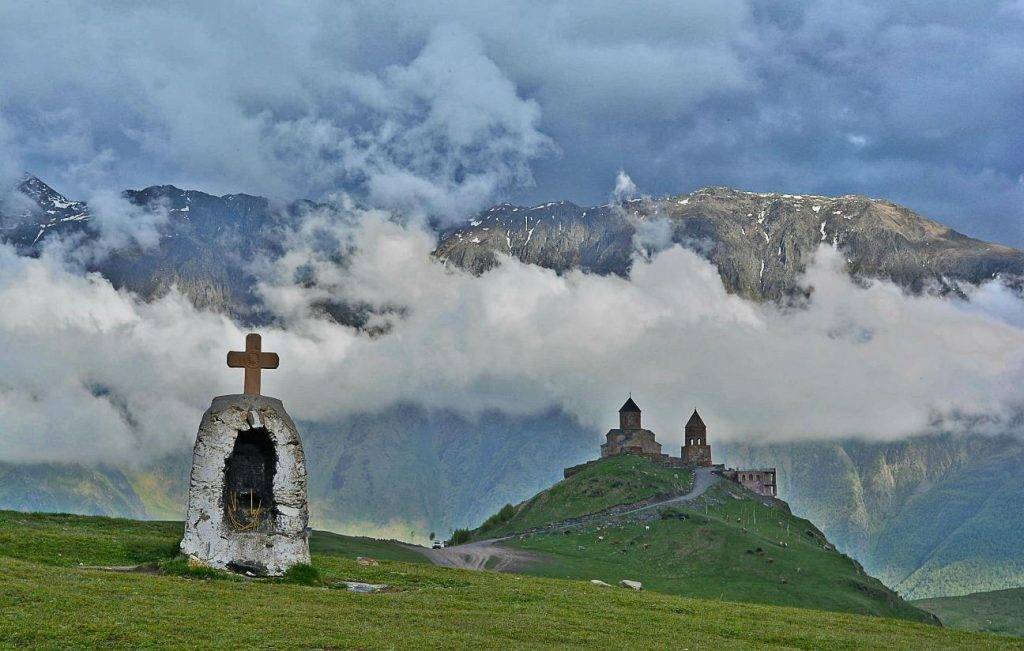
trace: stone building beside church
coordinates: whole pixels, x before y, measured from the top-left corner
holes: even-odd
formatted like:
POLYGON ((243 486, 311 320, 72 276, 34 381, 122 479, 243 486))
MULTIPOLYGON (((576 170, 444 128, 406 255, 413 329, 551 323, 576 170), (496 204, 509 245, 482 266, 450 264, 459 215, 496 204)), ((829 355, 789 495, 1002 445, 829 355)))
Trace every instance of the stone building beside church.
POLYGON ((777 497, 776 468, 762 468, 760 469, 725 469, 720 472, 722 476, 743 486, 749 490, 758 494, 773 497, 777 497))
MULTIPOLYGON (((707 440, 707 426, 695 408, 684 428, 684 443, 679 457, 673 457, 662 452, 662 446, 656 439, 654 432, 642 427, 642 411, 630 395, 619 411, 619 427, 611 429, 606 433, 606 442, 600 446, 602 459, 622 454, 634 454, 644 456, 664 465, 672 467, 703 467, 712 468, 714 473, 741 485, 757 494, 770 497, 777 497, 776 468, 747 469, 732 469, 713 463, 711 447, 707 440)), ((593 461, 566 469, 563 476, 568 477, 597 461, 593 461)))

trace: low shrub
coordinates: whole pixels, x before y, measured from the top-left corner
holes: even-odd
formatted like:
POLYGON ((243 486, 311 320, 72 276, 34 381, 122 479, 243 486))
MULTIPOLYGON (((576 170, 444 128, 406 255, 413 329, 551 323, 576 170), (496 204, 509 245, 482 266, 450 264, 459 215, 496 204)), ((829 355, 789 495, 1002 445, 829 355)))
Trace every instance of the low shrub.
POLYGON ((311 565, 305 564, 300 564, 290 567, 284 574, 283 581, 290 583, 313 586, 322 585, 322 581, 319 571, 311 565))
POLYGON ((447 544, 450 545, 458 545, 469 541, 471 537, 471 532, 467 529, 460 528, 454 530, 450 539, 447 544))
POLYGON ((203 579, 240 580, 237 576, 225 571, 200 565, 196 565, 189 562, 188 558, 182 555, 169 559, 160 561, 158 565, 161 572, 167 575, 178 576, 189 578, 203 579))
POLYGON ((508 521, 515 515, 515 507, 510 504, 506 504, 495 514, 491 516, 481 525, 480 530, 485 531, 491 528, 495 527, 508 521))

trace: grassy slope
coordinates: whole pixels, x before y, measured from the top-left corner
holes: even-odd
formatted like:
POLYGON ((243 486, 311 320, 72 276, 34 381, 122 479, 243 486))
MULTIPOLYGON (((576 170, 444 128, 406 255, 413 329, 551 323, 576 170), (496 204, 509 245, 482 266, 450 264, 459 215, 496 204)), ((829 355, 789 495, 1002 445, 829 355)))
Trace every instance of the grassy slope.
POLYGON ((310 541, 312 555, 339 556, 352 559, 362 556, 369 557, 380 560, 388 560, 412 563, 428 564, 426 558, 419 553, 393 541, 361 537, 344 536, 320 531, 314 531, 310 541))
POLYGON ((332 552, 355 553, 370 544, 364 541, 317 543, 313 559, 327 587, 309 587, 277 582, 206 580, 163 575, 114 573, 78 568, 76 558, 107 565, 160 560, 163 553, 176 547, 181 524, 0 512, 0 645, 121 647, 260 648, 478 648, 594 646, 610 647, 839 648, 1024 648, 1021 641, 948 630, 909 622, 812 611, 689 599, 654 593, 601 588, 584 583, 466 571, 392 561, 368 568, 332 552), (391 592, 361 596, 332 587, 342 578, 390 584, 391 592))
POLYGON ((685 492, 692 483, 692 474, 689 470, 664 468, 640 456, 620 455, 590 466, 517 506, 514 516, 506 522, 496 526, 482 527, 475 532, 476 539, 502 536, 550 523, 595 513, 618 505, 636 502, 658 495, 667 495, 685 492))
MULTIPOLYGON (((662 515, 633 516, 623 523, 613 518, 602 524, 592 523, 564 532, 536 533, 504 543, 541 553, 543 560, 522 571, 533 575, 581 579, 600 579, 613 584, 622 579, 640 580, 649 589, 672 594, 821 609, 932 622, 929 614, 908 604, 849 558, 833 549, 811 522, 794 516, 783 505, 767 505, 755 495, 723 480, 694 505, 662 511, 662 515)), ((496 537, 618 505, 636 502, 652 495, 684 491, 691 481, 691 473, 659 466, 641 457, 625 455, 601 461, 519 505, 509 522, 473 531, 475 539, 496 537)))
POLYGON ((770 507, 753 498, 734 499, 731 493, 745 494, 737 488, 726 491, 717 486, 706 494, 707 507, 663 509, 659 519, 585 526, 571 532, 536 534, 508 544, 543 553, 545 560, 526 571, 543 576, 589 579, 596 578, 613 584, 622 579, 640 580, 649 589, 680 595, 803 607, 930 622, 930 616, 905 602, 847 557, 829 548, 811 523, 776 507, 770 507))
POLYGON ((953 473, 904 506, 898 517, 878 535, 874 554, 891 559, 894 565, 901 563, 917 568, 896 585, 901 591, 917 598, 924 598, 1017 587, 1024 584, 1024 556, 1020 542, 1024 532, 1024 517, 1018 505, 1024 500, 1024 482, 1020 474, 1021 455, 1005 454, 978 459, 971 467, 953 473))
POLYGON ((977 593, 956 597, 945 597, 921 600, 912 602, 917 606, 935 614, 948 626, 961 629, 1024 637, 1024 588, 1012 589, 977 593))
MULTIPOLYGON (((183 522, 147 521, 62 514, 30 514, 0 510, 0 555, 59 566, 96 565, 112 566, 140 564, 175 557, 183 532, 183 522)), ((416 563, 426 562, 423 556, 394 542, 369 538, 342 536, 327 532, 313 531, 310 542, 312 553, 353 558, 360 556, 416 563)))

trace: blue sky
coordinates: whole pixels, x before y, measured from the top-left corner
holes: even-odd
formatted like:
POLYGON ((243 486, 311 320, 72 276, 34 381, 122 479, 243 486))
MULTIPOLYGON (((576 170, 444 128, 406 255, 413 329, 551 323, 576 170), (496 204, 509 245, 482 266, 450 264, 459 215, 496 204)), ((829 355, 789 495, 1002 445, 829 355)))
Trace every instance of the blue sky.
POLYGON ((455 219, 494 201, 537 202, 565 198, 581 203, 604 202, 621 168, 648 194, 670 194, 710 184, 799 193, 860 194, 893 199, 974 236, 1024 247, 1024 0, 992 2, 756 2, 710 0, 690 2, 592 2, 274 3, 255 9, 248 3, 73 4, 57 2, 3 3, 0 13, 0 176, 29 169, 78 199, 99 191, 166 183, 212 191, 316 198, 343 191, 375 205, 455 219))

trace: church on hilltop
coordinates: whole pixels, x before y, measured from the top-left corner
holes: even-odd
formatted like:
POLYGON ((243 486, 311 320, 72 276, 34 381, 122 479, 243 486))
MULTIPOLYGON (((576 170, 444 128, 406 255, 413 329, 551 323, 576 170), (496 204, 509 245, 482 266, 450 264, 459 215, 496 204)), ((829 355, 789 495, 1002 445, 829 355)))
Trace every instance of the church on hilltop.
MULTIPOLYGON (((662 452, 662 446, 656 439, 654 432, 642 427, 642 411, 630 395, 619 411, 619 427, 606 432, 606 442, 600 446, 602 459, 623 454, 633 454, 643 456, 668 467, 700 467, 713 468, 712 472, 741 485, 757 494, 770 497, 777 497, 776 468, 749 469, 732 469, 713 463, 711 448, 707 441, 707 426, 695 408, 684 428, 684 441, 679 458, 662 452)), ((565 469, 564 476, 568 477, 596 461, 590 462, 565 469)))
POLYGON ((601 445, 601 457, 605 458, 626 452, 631 452, 659 457, 666 456, 662 454, 662 445, 656 441, 653 431, 641 428, 641 411, 630 396, 619 410, 619 428, 609 430, 606 435, 606 443, 601 445))

